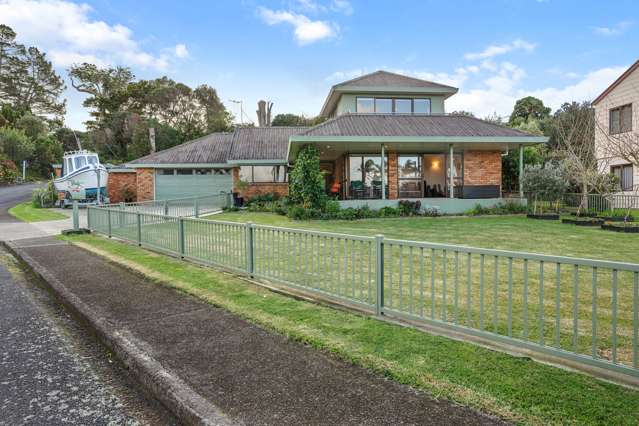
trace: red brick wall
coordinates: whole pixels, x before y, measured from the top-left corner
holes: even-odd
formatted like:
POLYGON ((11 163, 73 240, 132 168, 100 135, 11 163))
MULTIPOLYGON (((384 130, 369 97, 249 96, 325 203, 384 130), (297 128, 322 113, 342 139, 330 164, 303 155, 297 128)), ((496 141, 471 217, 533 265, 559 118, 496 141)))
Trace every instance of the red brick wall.
MULTIPOLYGON (((240 193, 240 196, 246 199, 259 195, 270 193, 275 193, 282 197, 287 196, 288 194, 288 183, 253 183, 240 193)), ((236 185, 237 181, 239 181, 239 168, 232 168, 233 190, 234 192, 238 192, 236 185)))
POLYGON ((501 186, 501 153, 489 151, 465 151, 464 156, 464 185, 497 185, 501 186))
POLYGON ((395 152, 388 152, 388 191, 389 191, 388 196, 389 199, 398 199, 398 154, 395 152))
POLYGON ((115 203, 131 201, 137 201, 137 174, 134 170, 130 172, 115 172, 109 173, 108 188, 108 196, 111 203, 115 203), (124 200, 124 193, 127 188, 133 193, 133 200, 124 200))
POLYGON ((136 169, 137 201, 148 201, 154 199, 154 169, 136 169))

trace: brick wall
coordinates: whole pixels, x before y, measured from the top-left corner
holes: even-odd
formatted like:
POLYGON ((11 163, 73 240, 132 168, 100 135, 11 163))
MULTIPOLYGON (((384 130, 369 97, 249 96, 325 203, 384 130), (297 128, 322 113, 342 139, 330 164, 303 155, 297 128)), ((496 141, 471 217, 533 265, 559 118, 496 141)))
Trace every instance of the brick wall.
POLYGON ((148 201, 154 199, 154 169, 136 169, 136 177, 137 197, 137 201, 148 201))
POLYGON ((126 202, 137 201, 137 174, 134 170, 130 172, 113 172, 109 173, 108 190, 108 197, 112 203, 126 202), (132 192, 133 198, 131 199, 124 199, 124 193, 127 189, 132 192))
MULTIPOLYGON (((287 196, 288 194, 288 183, 253 183, 240 193, 240 196, 246 199, 259 195, 270 193, 275 193, 282 197, 287 196)), ((239 180, 239 168, 232 168, 233 192, 238 192, 236 184, 239 180)))
POLYGON ((388 193, 388 199, 398 199, 398 154, 395 152, 389 152, 388 155, 388 193))
POLYGON ((494 185, 501 186, 501 153, 489 151, 465 151, 464 156, 464 185, 494 185))

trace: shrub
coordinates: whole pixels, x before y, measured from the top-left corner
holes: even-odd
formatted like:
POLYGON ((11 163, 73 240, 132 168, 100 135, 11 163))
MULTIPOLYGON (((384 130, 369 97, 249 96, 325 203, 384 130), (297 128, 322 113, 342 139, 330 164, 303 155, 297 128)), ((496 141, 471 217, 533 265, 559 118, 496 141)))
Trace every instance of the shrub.
POLYGON ((134 188, 129 184, 125 184, 122 188, 120 192, 121 199, 125 202, 134 202, 136 198, 136 194, 134 188))
POLYGON ((507 201, 491 207, 485 207, 478 203, 471 209, 464 213, 467 215, 475 216, 480 215, 496 215, 515 214, 519 214, 526 213, 527 207, 520 203, 512 200, 507 201))
POLYGON ((398 208, 402 216, 414 216, 420 214, 421 206, 421 201, 400 200, 398 204, 398 208))
POLYGON ((534 202, 533 209, 536 214, 538 206, 541 214, 545 202, 556 202, 562 198, 568 189, 569 181, 564 175, 563 171, 559 166, 555 166, 551 162, 543 166, 539 165, 527 166, 524 172, 522 183, 524 191, 532 195, 534 202))
POLYGON ((50 181, 45 188, 39 188, 32 191, 32 206, 36 208, 48 208, 53 207, 58 199, 57 191, 56 191, 52 181, 50 181))
POLYGON ((3 159, 0 153, 0 184, 5 184, 12 183, 16 181, 18 177, 18 171, 16 165, 10 160, 5 158, 3 159))
POLYGON ((325 193, 325 187, 324 176, 320 168, 319 150, 312 146, 307 146, 301 150, 295 162, 295 164, 289 176, 289 197, 292 203, 308 208, 323 210, 327 200, 327 196, 325 193))

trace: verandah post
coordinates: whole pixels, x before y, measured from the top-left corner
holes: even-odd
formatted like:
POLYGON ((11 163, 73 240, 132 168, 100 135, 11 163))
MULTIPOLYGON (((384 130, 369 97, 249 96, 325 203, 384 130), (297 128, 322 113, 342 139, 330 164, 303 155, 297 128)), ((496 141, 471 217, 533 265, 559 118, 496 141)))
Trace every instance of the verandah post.
POLYGON ((245 224, 246 246, 246 251, 247 271, 250 278, 253 278, 254 266, 254 261, 253 238, 253 231, 254 227, 252 222, 248 222, 245 224))
POLYGON ((380 172, 381 178, 381 196, 382 200, 386 199, 386 194, 385 173, 385 166, 386 168, 385 159, 385 147, 383 143, 381 146, 381 168, 380 172))
POLYGON ((380 234, 375 236, 376 248, 376 302, 375 307, 376 315, 383 315, 384 311, 384 244, 383 242, 384 236, 380 234))
POLYGON ((449 198, 454 198, 454 177, 453 173, 454 165, 454 149, 452 144, 450 145, 449 146, 449 172, 448 170, 449 176, 449 198))

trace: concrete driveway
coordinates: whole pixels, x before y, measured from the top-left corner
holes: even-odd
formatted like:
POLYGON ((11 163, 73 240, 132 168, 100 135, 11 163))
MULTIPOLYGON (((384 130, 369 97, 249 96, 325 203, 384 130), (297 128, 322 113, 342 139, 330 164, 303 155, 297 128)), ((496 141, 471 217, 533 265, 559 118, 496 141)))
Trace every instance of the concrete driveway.
MULTIPOLYGON (((32 191, 43 184, 30 184, 16 185, 0 187, 0 241, 7 241, 49 236, 54 235, 58 235, 64 229, 72 228, 71 213, 71 209, 54 209, 70 217, 65 220, 48 221, 27 223, 19 221, 8 213, 9 209, 19 203, 30 200, 32 191)), ((86 226, 86 210, 80 209, 80 226, 86 226)))

